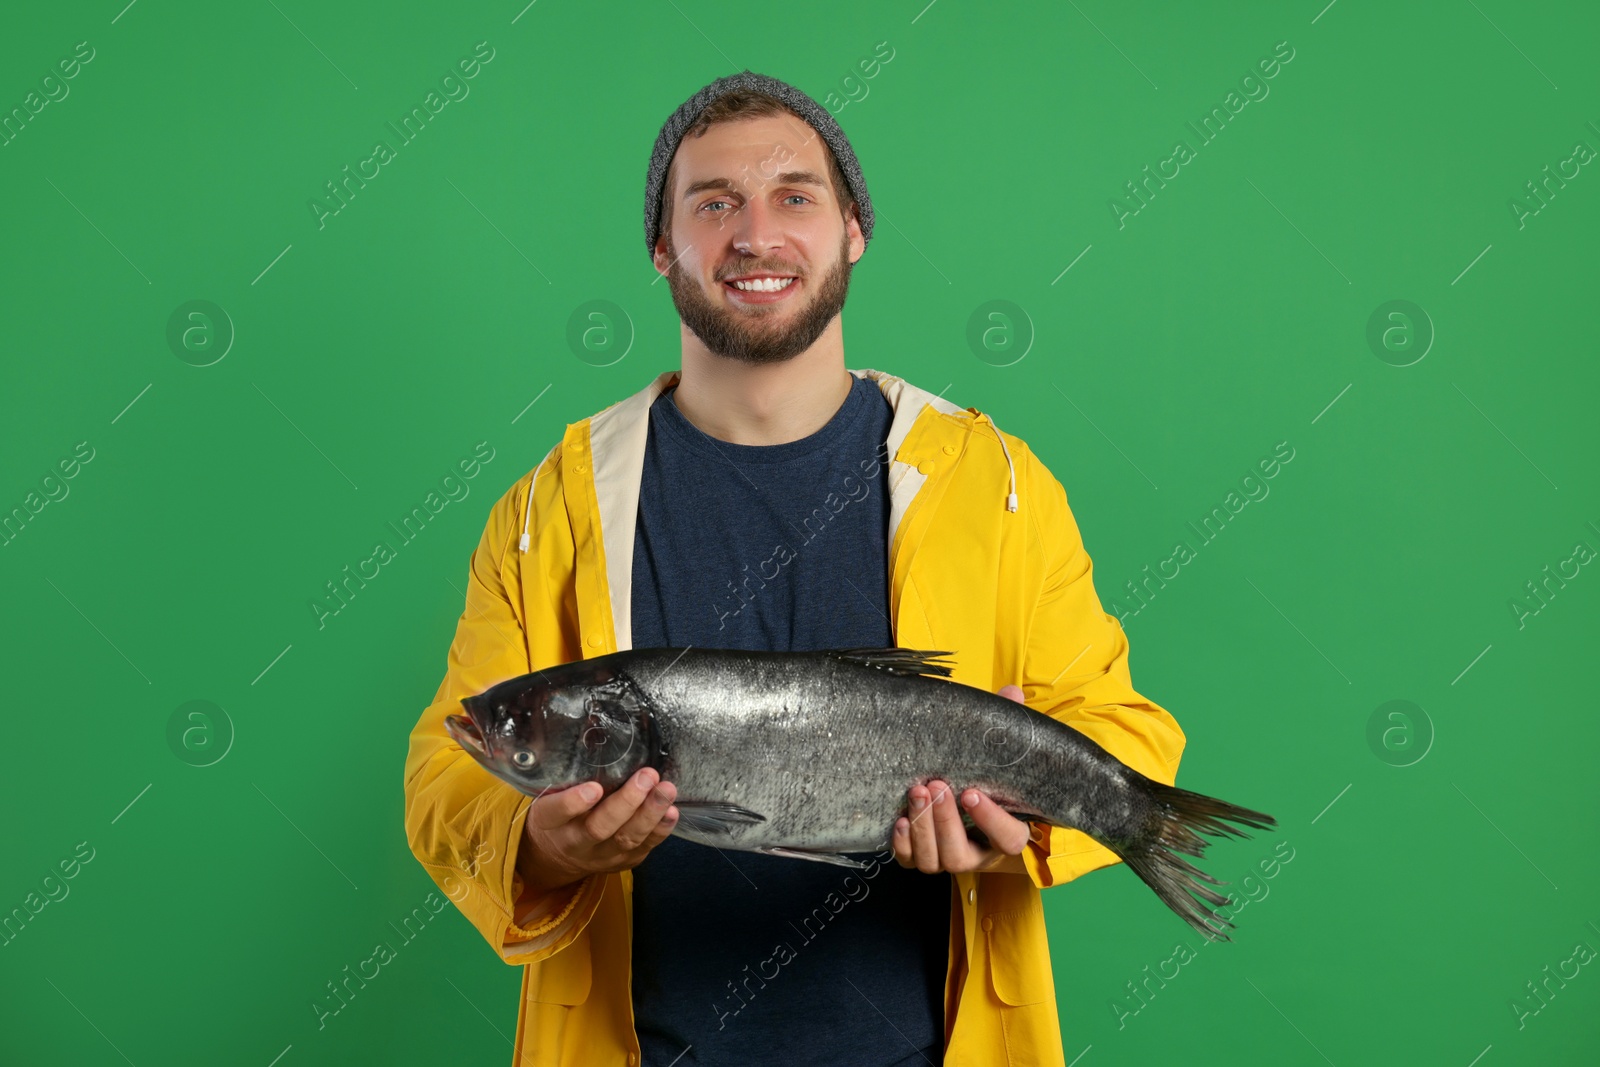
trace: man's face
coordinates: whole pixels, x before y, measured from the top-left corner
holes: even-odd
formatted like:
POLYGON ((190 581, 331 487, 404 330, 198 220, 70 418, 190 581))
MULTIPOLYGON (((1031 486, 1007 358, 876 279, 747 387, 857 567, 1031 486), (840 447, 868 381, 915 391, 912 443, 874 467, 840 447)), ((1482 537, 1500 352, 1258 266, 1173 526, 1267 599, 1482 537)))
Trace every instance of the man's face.
POLYGON ((657 242, 656 266, 666 271, 675 306, 683 322, 713 354, 753 364, 780 363, 806 351, 837 317, 845 302, 852 267, 865 248, 854 213, 846 224, 828 178, 830 163, 826 142, 806 123, 791 115, 775 115, 721 124, 680 144, 674 162, 673 215, 670 230, 657 242), (779 291, 741 291, 737 280, 771 286, 776 278, 779 291))

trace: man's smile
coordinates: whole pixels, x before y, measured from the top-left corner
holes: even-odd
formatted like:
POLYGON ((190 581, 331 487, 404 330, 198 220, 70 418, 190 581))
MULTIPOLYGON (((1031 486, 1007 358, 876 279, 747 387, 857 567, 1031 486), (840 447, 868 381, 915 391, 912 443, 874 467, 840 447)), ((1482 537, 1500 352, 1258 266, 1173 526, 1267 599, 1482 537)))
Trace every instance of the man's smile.
POLYGON ((753 305, 766 305, 779 303, 788 299, 790 294, 799 287, 800 278, 790 275, 757 274, 728 280, 721 283, 724 289, 731 294, 737 303, 753 305))

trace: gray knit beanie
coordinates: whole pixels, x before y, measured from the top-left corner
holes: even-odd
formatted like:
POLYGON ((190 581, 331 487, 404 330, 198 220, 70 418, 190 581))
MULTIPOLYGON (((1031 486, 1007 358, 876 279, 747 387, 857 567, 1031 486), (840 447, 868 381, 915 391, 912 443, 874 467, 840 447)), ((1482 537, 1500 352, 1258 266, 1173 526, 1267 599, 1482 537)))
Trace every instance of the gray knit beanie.
POLYGON ((858 208, 858 220, 865 243, 870 240, 873 222, 873 211, 860 166, 847 138, 830 113, 799 89, 773 78, 747 71, 720 78, 697 91, 668 118, 657 137, 649 163, 644 209, 644 225, 648 251, 653 255, 660 223, 661 192, 668 167, 684 134, 714 100, 736 89, 758 90, 777 98, 807 121, 824 139, 844 175, 858 208))

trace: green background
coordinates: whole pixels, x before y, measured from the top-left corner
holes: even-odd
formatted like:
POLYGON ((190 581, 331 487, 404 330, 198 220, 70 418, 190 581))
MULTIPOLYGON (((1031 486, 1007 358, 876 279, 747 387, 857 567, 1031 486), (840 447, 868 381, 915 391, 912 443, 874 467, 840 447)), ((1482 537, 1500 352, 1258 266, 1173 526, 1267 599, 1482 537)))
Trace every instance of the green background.
POLYGON ((1294 859, 1254 885, 1232 945, 1204 946, 1120 865, 1045 894, 1066 1056, 1078 1063, 1531 1064, 1591 1062, 1600 1028, 1600 974, 1588 965, 1521 1023, 1511 1004, 1583 943, 1600 949, 1592 670, 1600 579, 1586 566, 1540 603, 1524 587, 1599 540, 1594 309, 1600 178, 1591 162, 1520 224, 1512 200, 1600 134, 1595 15, 1576 4, 1379 4, 825 3, 798 7, 665 3, 215 4, 107 1, 10 11, 0 45, 0 109, 9 114, 84 39, 95 56, 0 152, 5 277, 2 508, 19 508, 80 441, 95 457, 0 548, 9 689, 0 909, 20 908, 82 841, 94 858, 0 950, 0 1062, 33 1064, 506 1063, 521 971, 504 966, 452 907, 408 943, 392 927, 435 888, 405 847, 401 785, 407 733, 437 687, 487 507, 574 423, 678 365, 677 317, 643 250, 640 197, 649 150, 664 117, 705 82, 748 66, 828 99, 861 158, 880 217, 845 314, 847 365, 894 371, 1023 437, 1065 483, 1107 607, 1137 608, 1124 586, 1188 541, 1196 555, 1127 622, 1135 685, 1174 714, 1189 737, 1179 783, 1276 814, 1281 832, 1216 844, 1204 865, 1235 888, 1281 842, 1294 859), (322 629, 308 605, 483 440, 496 458, 322 629), (320 229, 309 204, 483 40, 495 54, 454 101, 320 229), (1283 441, 1295 456, 1210 544, 1189 531, 1283 441), (1210 144, 1190 129, 1284 40, 1295 54, 1210 144), (385 939, 398 957, 320 1031, 311 1001, 385 939), (1182 138, 1195 157, 1120 227, 1111 201, 1182 138), (617 335, 594 351, 568 345, 569 317, 593 299, 615 303, 617 335), (195 299, 220 306, 227 320, 172 346, 168 320, 195 299), (1127 989, 1183 943, 1195 956, 1147 1001, 1127 989), (1421 308, 1385 345, 1367 342, 1372 315, 1393 299, 1421 308), (993 299, 1016 305, 987 348, 967 343, 971 317, 993 299), (1394 699, 1422 709, 1374 742, 1368 724, 1394 699), (216 707, 186 738, 168 727, 191 700, 216 707), (894 58, 864 80, 856 65, 886 40, 894 58))

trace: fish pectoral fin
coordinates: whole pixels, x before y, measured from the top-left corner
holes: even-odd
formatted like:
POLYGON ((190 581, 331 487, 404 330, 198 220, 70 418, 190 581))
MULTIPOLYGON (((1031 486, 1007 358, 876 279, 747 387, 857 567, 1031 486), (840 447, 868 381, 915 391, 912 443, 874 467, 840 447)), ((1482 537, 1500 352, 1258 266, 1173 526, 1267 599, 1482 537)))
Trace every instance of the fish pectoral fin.
POLYGON ((951 656, 951 652, 919 650, 896 647, 882 648, 860 648, 825 650, 822 654, 851 663, 882 670, 894 675, 903 676, 924 675, 934 677, 949 677, 953 668, 947 664, 934 661, 951 656))
POLYGON ((842 854, 822 851, 812 851, 774 847, 749 850, 765 855, 823 862, 858 869, 866 869, 870 864, 852 859, 842 854))
POLYGON ((693 801, 679 800, 675 802, 679 812, 679 821, 681 825, 703 834, 724 835, 731 833, 736 828, 766 821, 765 816, 737 805, 723 802, 693 801))

